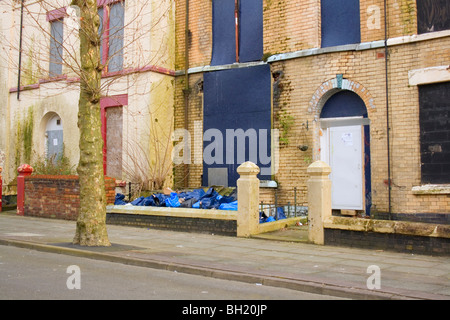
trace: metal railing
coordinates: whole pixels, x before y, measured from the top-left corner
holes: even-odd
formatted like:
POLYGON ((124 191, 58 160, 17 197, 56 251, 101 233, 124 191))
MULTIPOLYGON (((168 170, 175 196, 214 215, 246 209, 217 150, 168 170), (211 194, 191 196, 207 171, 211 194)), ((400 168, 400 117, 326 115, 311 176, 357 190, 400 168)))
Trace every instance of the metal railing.
POLYGON ((260 207, 260 212, 263 212, 267 218, 272 217, 277 221, 284 218, 284 217, 289 218, 307 216, 308 212, 308 207, 298 205, 297 200, 297 189, 298 188, 294 187, 294 195, 293 202, 289 201, 283 203, 279 201, 278 192, 275 192, 275 196, 274 203, 265 203, 261 200, 260 207))

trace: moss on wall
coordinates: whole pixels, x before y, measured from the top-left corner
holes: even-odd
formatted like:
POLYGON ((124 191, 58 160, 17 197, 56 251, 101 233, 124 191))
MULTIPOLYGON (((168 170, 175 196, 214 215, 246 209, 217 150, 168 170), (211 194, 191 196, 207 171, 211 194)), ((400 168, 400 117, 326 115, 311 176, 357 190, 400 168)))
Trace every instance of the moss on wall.
POLYGON ((17 119, 15 126, 16 127, 15 142, 15 166, 17 167, 24 163, 30 163, 31 159, 33 134, 34 122, 33 108, 31 105, 28 110, 23 119, 17 119))
POLYGON ((401 13, 401 23, 403 27, 403 34, 406 35, 410 35, 415 33, 417 31, 415 30, 416 24, 416 5, 414 0, 402 0, 401 3, 400 7, 401 13))

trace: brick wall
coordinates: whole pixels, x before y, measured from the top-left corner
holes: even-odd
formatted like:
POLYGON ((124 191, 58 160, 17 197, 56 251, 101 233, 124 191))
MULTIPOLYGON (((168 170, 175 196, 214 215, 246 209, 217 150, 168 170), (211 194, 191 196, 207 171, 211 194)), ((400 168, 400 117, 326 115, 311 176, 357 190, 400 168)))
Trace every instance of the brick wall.
MULTIPOLYGON (((316 119, 320 115, 321 99, 331 90, 330 81, 340 74, 352 84, 351 90, 358 94, 365 102, 371 123, 370 128, 371 141, 372 197, 375 211, 388 211, 386 100, 384 59, 376 57, 379 49, 363 51, 347 51, 296 59, 272 64, 272 70, 282 70, 284 75, 280 83, 280 96, 274 104, 274 115, 281 111, 294 116, 295 123, 289 135, 290 144, 280 149, 280 170, 276 177, 281 189, 290 190, 297 185, 305 193, 301 199, 306 199, 306 189, 302 188, 307 181, 306 168, 310 161, 318 158, 318 131, 316 119), (306 152, 301 152, 296 148, 300 144, 308 144, 313 147, 306 152), (305 132, 302 125, 309 122, 309 131, 305 132)), ((448 195, 415 195, 412 191, 413 186, 421 186, 420 155, 420 137, 418 91, 417 86, 408 86, 408 70, 448 64, 450 52, 450 36, 428 41, 389 47, 389 101, 391 156, 391 173, 392 211, 400 213, 450 213, 450 199, 448 195)), ((275 116, 274 127, 279 127, 279 119, 275 116)))
MULTIPOLYGON (((264 53, 281 53, 321 47, 321 40, 320 1, 315 0, 295 1, 283 1, 263 0, 264 46, 264 53)), ((212 49, 212 1, 192 0, 189 3, 189 24, 190 36, 188 41, 189 47, 189 62, 191 68, 210 64, 212 49)), ((404 0, 400 1, 388 1, 388 34, 390 38, 417 33, 416 2, 412 0, 404 0)), ((361 42, 384 40, 384 0, 360 0, 361 42)), ((184 69, 185 21, 186 14, 185 1, 176 1, 176 39, 177 43, 176 60, 176 70, 184 69)))
MULTIPOLYGON (((70 220, 76 220, 78 216, 80 206, 79 197, 79 180, 78 176, 61 176, 39 175, 33 175, 25 178, 25 215, 32 216, 70 220)), ((105 187, 108 204, 114 203, 115 195, 115 180, 111 178, 106 177, 105 182, 105 187)))
MULTIPOLYGON (((385 50, 383 46, 366 50, 345 50, 301 56, 297 58, 271 63, 272 72, 281 72, 282 76, 276 85, 273 103, 273 127, 281 129, 282 114, 292 115, 294 123, 288 135, 289 143, 281 147, 279 169, 274 178, 278 183, 279 202, 286 202, 293 199, 293 190, 296 186, 298 205, 307 205, 306 169, 320 154, 318 117, 323 104, 335 89, 331 81, 341 74, 350 86, 348 89, 359 95, 366 104, 370 121, 371 153, 371 179, 373 212, 388 212, 390 186, 392 213, 450 213, 450 196, 446 194, 417 194, 412 191, 413 187, 421 185, 420 131, 418 87, 409 85, 408 71, 418 69, 449 64, 450 48, 450 36, 446 35, 422 41, 415 41, 414 37, 405 42, 399 41, 397 45, 389 45, 388 60, 389 101, 386 100, 385 50), (391 179, 389 186, 388 176, 387 123, 387 102, 389 102, 389 123, 391 179), (305 153, 299 150, 298 145, 308 145, 309 149, 305 153)), ((290 53, 300 50, 319 48, 321 39, 320 1, 279 1, 263 0, 264 54, 290 53)), ((190 67, 209 66, 212 44, 211 23, 211 6, 209 1, 190 1, 190 27, 191 32, 190 53, 190 67), (200 46, 200 33, 204 41, 200 46)), ((393 38, 417 34, 416 1, 412 0, 389 1, 387 6, 388 38, 393 38)), ((384 0, 360 0, 361 42, 384 41, 384 0)), ((202 93, 197 90, 195 84, 203 79, 202 72, 189 75, 189 82, 188 129, 192 134, 194 121, 202 121, 203 115, 202 93)), ((175 118, 175 128, 184 128, 184 77, 176 77, 175 118)), ((179 67, 183 67, 184 51, 184 17, 183 12, 184 0, 177 3, 177 44, 179 67)), ((202 164, 191 164, 186 184, 195 188, 201 184, 202 164)), ((185 171, 179 166, 175 171, 175 181, 184 184, 185 171)))
POLYGON ((170 230, 187 232, 208 233, 229 236, 236 236, 237 224, 236 220, 231 220, 209 219, 186 217, 166 216, 160 216, 132 214, 123 214, 107 213, 107 224, 119 225, 170 230))
MULTIPOLYGON (((189 8, 189 30, 190 30, 188 42, 189 48, 189 65, 191 68, 210 64, 212 49, 212 1, 191 0, 189 8)), ((186 1, 176 1, 176 69, 181 70, 185 68, 185 33, 186 1)))
POLYGON ((450 239, 446 238, 436 238, 432 237, 416 236, 397 234, 392 234, 372 232, 364 232, 347 230, 329 229, 325 229, 325 245, 351 247, 375 250, 380 250, 393 251, 407 253, 421 254, 438 255, 443 255, 448 256, 450 253, 450 239))

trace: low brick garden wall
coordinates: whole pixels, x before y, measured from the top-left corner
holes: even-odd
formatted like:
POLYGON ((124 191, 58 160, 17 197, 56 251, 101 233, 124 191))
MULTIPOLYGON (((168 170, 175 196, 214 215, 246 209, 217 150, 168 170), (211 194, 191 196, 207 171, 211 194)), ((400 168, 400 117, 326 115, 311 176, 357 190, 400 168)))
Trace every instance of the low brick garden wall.
POLYGON ((421 222, 401 221, 369 219, 338 217, 333 216, 329 218, 324 222, 325 232, 325 245, 332 245, 370 249, 433 255, 450 255, 450 225, 446 224, 425 223, 421 222))
POLYGON ((137 227, 198 233, 209 233, 228 236, 236 236, 237 228, 237 211, 214 210, 208 209, 177 208, 161 207, 126 206, 107 206, 107 224, 117 225, 121 225, 137 227))
MULTIPOLYGON (((26 216, 31 216, 62 219, 69 220, 77 220, 80 206, 79 195, 80 190, 79 185, 79 176, 49 175, 32 175, 25 178, 25 199, 24 212, 26 216)), ((105 187, 107 200, 107 204, 114 204, 115 196, 115 179, 107 177, 105 177, 105 187)))

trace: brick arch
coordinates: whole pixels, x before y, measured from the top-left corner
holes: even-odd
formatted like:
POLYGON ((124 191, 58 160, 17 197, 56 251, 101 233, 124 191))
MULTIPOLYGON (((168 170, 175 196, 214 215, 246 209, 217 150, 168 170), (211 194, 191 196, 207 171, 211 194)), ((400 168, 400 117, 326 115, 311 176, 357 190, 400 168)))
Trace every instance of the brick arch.
POLYGON ((315 121, 320 118, 321 111, 326 102, 331 96, 340 91, 344 90, 348 90, 353 92, 357 94, 364 102, 366 106, 368 112, 369 118, 371 113, 376 107, 374 103, 374 99, 367 88, 366 88, 361 84, 355 81, 343 78, 342 75, 338 75, 337 77, 326 81, 320 85, 313 95, 309 103, 308 112, 314 114, 315 121))

